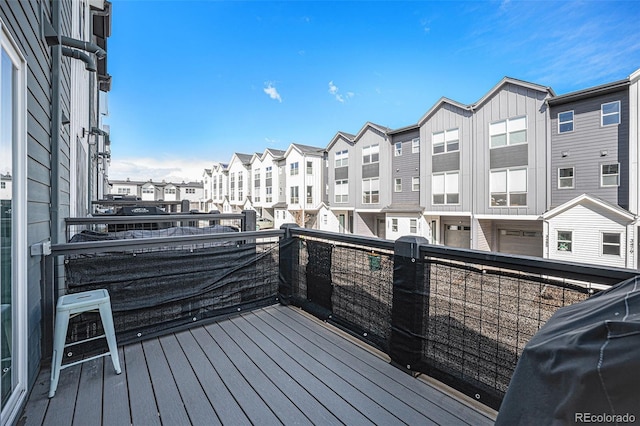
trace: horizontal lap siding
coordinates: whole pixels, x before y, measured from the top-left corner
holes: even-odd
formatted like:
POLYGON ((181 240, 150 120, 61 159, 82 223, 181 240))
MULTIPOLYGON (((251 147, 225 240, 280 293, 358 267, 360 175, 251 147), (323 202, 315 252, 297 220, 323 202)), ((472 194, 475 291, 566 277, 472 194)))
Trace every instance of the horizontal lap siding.
POLYGON ((629 98, 627 90, 552 107, 551 112, 551 168, 550 172, 551 186, 551 209, 584 193, 588 193, 625 208, 629 206, 629 151, 628 147, 629 135, 629 98), (601 104, 621 100, 621 121, 619 125, 601 127, 601 104), (620 187, 600 187, 600 165, 612 163, 620 163, 620 187), (558 168, 574 167, 574 189, 558 189, 558 168), (574 111, 574 131, 559 134, 557 114, 566 111, 574 111), (603 150, 607 151, 606 157, 601 155, 603 150))
MULTIPOLYGON (((40 4, 44 9, 45 20, 51 15, 49 2, 25 2, 12 1, 0 3, 0 15, 2 22, 16 42, 21 52, 27 58, 27 180, 27 244, 30 245, 49 238, 50 168, 49 154, 50 150, 51 92, 51 59, 50 50, 40 37, 39 10, 40 4)), ((41 334, 40 330, 41 310, 40 281, 41 277, 39 257, 27 257, 27 308, 28 322, 27 326, 28 340, 28 371, 29 383, 33 383, 38 372, 40 360, 40 344, 41 334)))

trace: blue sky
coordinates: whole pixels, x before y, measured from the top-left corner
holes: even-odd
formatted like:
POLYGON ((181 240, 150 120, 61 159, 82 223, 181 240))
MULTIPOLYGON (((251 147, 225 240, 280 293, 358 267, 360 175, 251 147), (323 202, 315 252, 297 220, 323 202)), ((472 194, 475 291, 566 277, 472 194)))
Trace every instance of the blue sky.
POLYGON ((112 34, 108 41, 108 71, 113 77, 106 123, 111 126, 112 156, 111 179, 200 180, 203 168, 218 162, 228 162, 234 152, 262 152, 266 148, 286 149, 291 142, 325 147, 339 130, 355 134, 368 120, 394 129, 414 124, 442 95, 462 103, 474 103, 506 75, 550 87, 560 94, 626 78, 640 66, 640 1, 605 1, 555 2, 535 1, 373 1, 249 1, 185 1, 113 0, 112 34))

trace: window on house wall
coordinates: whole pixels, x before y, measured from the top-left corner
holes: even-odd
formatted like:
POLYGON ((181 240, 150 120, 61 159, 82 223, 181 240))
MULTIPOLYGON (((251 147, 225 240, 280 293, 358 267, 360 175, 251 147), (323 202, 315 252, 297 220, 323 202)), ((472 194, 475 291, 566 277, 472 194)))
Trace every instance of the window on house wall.
POLYGON ((348 151, 346 150, 341 150, 343 151, 336 152, 335 155, 335 168, 344 167, 348 165, 348 151))
POLYGON ((459 204, 459 172, 450 172, 446 173, 433 174, 432 178, 432 192, 433 204, 437 204, 441 205, 446 204, 459 204))
POLYGON ((231 173, 230 176, 230 197, 231 201, 235 201, 235 173, 231 173))
POLYGON ((164 192, 166 193, 164 194, 176 194, 176 189, 174 188, 165 188, 164 192))
POLYGON ((412 177, 412 191, 415 192, 420 190, 420 178, 418 177, 412 177))
POLYGON ((572 231, 562 231, 558 230, 557 233, 557 251, 568 252, 572 252, 572 231))
POLYGON ((335 203, 344 203, 348 202, 348 180, 336 180, 335 183, 335 203))
POLYGON ((613 164, 601 164, 601 187, 610 187, 619 186, 619 163, 613 164))
POLYGON ((154 194, 154 187, 146 187, 142 189, 142 193, 145 194, 154 194))
POLYGON ((396 218, 392 219, 391 220, 391 228, 392 232, 398 232, 398 219, 396 218))
POLYGON ((566 133, 574 131, 574 111, 567 111, 565 112, 558 113, 558 133, 566 133))
POLYGON ((327 214, 323 214, 323 224, 326 225, 327 225, 328 221, 328 216, 327 214))
POLYGON ((272 201, 272 187, 268 186, 270 187, 266 187, 266 201, 267 203, 271 203, 272 201))
POLYGON ((412 141, 412 153, 419 153, 420 151, 420 139, 418 138, 414 138, 412 141))
POLYGON ((527 142, 527 138, 526 117, 519 117, 491 123, 490 126, 490 139, 491 148, 495 148, 510 145, 522 144, 527 142))
POLYGON ((313 204, 313 186, 307 186, 306 189, 306 203, 309 204, 313 204))
POLYGON ((242 201, 243 199, 243 178, 243 174, 244 173, 240 172, 238 174, 238 193, 239 201, 242 201))
POLYGON ((621 252, 621 233, 612 233, 602 232, 602 255, 614 255, 619 256, 621 252))
POLYGON ((432 142, 433 154, 439 154, 441 153, 459 151, 459 130, 457 129, 445 130, 447 131, 437 132, 432 134, 432 142))
POLYGON ((363 204, 372 204, 379 203, 379 178, 371 178, 367 179, 363 179, 362 183, 363 193, 363 204))
POLYGON ((527 202, 527 173, 526 169, 508 169, 504 170, 491 171, 490 175, 491 207, 497 207, 520 206, 526 206, 527 202))
POLYGON ((265 168, 265 179, 271 179, 272 177, 272 167, 270 166, 265 168))
POLYGON ((259 188, 261 187, 261 173, 260 169, 256 169, 253 171, 254 181, 254 188, 258 189, 259 188))
POLYGON ((604 126, 612 125, 616 125, 620 123, 620 113, 621 105, 619 100, 614 102, 606 103, 601 105, 601 125, 604 126))
POLYGON ((299 173, 299 163, 297 162, 295 162, 290 164, 290 174, 291 176, 298 175, 299 173))
POLYGON ((410 219, 410 233, 415 234, 417 233, 417 219, 410 219))
POLYGON ((402 154, 402 142, 398 142, 394 144, 394 156, 401 156, 402 154))
POLYGON ((367 146, 363 148, 363 164, 367 164, 380 162, 379 161, 379 146, 380 145, 377 144, 373 145, 367 146))
POLYGON ((574 188, 574 167, 568 167, 564 168, 558 168, 558 189, 570 189, 574 188))
POLYGON ((299 204, 299 187, 297 186, 290 188, 290 203, 293 204, 299 204))
POLYGON ((308 175, 312 175, 313 173, 313 165, 312 161, 307 161, 306 164, 306 174, 308 175))
POLYGON ((0 189, 6 189, 6 183, 4 182, 0 182, 0 189))
POLYGON ((400 178, 395 178, 394 181, 394 191, 397 192, 402 192, 402 179, 400 178))

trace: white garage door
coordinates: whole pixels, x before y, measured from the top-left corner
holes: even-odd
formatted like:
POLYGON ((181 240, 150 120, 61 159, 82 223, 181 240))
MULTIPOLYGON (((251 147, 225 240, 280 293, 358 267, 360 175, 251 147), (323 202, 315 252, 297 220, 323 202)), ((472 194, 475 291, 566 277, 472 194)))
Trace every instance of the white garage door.
POLYGON ((504 253, 525 255, 543 257, 543 239, 541 231, 509 229, 499 229, 499 251, 504 253))
POLYGON ((452 225, 445 225, 445 239, 444 243, 446 246, 462 248, 470 248, 470 226, 452 225))

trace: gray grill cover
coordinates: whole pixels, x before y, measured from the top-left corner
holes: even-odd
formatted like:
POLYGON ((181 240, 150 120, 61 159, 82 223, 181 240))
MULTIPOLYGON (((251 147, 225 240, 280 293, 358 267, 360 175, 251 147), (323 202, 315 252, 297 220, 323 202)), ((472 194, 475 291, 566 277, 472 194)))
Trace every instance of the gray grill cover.
POLYGON ((500 409, 496 425, 534 424, 539 425, 581 424, 588 417, 598 423, 621 424, 633 419, 640 422, 640 280, 634 277, 585 301, 559 309, 527 344, 519 361, 500 409))

